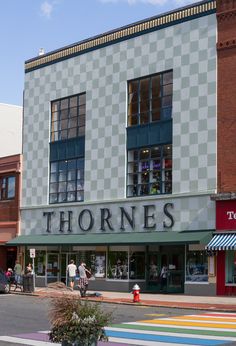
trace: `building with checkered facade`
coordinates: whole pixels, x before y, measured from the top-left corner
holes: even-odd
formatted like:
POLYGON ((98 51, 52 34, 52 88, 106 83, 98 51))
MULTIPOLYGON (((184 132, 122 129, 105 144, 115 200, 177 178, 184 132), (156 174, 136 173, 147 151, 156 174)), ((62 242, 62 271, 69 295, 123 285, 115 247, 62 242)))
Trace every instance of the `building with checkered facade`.
POLYGON ((25 62, 23 151, 24 163, 21 216, 21 236, 9 243, 18 246, 20 252, 25 254, 25 262, 29 262, 29 249, 36 249, 35 268, 37 285, 44 285, 53 281, 67 281, 67 265, 72 258, 78 263, 82 258, 91 270, 90 288, 128 291, 136 282, 144 291, 184 292, 190 294, 216 294, 216 280, 213 268, 209 268, 205 248, 215 228, 215 205, 210 196, 216 192, 216 73, 217 66, 216 41, 217 30, 216 15, 216 1, 209 0, 198 3, 129 25, 34 58, 25 62), (163 284, 160 274, 163 264, 168 268, 167 282, 163 284))

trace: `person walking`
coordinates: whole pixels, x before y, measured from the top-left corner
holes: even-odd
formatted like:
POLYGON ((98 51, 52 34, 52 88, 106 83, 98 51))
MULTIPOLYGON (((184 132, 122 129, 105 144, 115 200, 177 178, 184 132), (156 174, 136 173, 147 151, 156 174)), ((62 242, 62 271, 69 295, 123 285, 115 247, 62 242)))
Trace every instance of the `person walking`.
POLYGON ((22 266, 21 265, 17 259, 15 263, 14 270, 15 278, 16 286, 19 285, 20 285, 21 281, 22 266))
POLYGON ((74 285, 76 274, 77 267, 76 266, 74 263, 74 260, 71 260, 69 265, 67 266, 68 280, 70 286, 72 290, 74 289, 74 285))
POLYGON ((163 292, 167 290, 167 280, 168 270, 166 264, 164 264, 162 268, 160 276, 161 280, 161 291, 163 292))
POLYGON ((78 266, 79 275, 79 279, 78 286, 80 291, 81 297, 85 297, 88 285, 88 279, 87 275, 88 273, 89 277, 91 276, 91 272, 86 268, 86 265, 82 260, 79 267, 78 266))

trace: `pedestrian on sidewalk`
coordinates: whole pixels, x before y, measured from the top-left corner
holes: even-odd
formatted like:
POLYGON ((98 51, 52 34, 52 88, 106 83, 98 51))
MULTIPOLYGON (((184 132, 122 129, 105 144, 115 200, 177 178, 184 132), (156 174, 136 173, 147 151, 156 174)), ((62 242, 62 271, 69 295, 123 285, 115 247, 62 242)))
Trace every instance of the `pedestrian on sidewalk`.
POLYGON ((27 267, 26 265, 25 273, 26 275, 30 275, 33 274, 33 270, 32 265, 31 263, 28 263, 27 267))
POLYGON ((92 276, 91 275, 91 272, 86 268, 86 264, 82 261, 81 260, 80 266, 78 268, 79 274, 79 278, 78 287, 80 291, 81 297, 85 297, 88 285, 88 277, 92 276))
POLYGON ((8 268, 6 272, 5 271, 5 275, 8 279, 10 283, 12 280, 12 278, 14 278, 14 276, 12 268, 8 268))
POLYGON ((167 286, 167 276, 168 272, 166 264, 164 264, 162 268, 160 276, 161 282, 161 286, 160 288, 163 293, 164 289, 166 292, 167 286))
POLYGON ((14 268, 15 278, 16 285, 20 285, 21 281, 22 266, 21 265, 18 260, 16 260, 14 268))
POLYGON ((77 269, 76 265, 75 265, 73 260, 71 260, 69 265, 67 266, 68 280, 70 286, 73 291, 74 287, 74 284, 76 275, 76 271, 77 269))

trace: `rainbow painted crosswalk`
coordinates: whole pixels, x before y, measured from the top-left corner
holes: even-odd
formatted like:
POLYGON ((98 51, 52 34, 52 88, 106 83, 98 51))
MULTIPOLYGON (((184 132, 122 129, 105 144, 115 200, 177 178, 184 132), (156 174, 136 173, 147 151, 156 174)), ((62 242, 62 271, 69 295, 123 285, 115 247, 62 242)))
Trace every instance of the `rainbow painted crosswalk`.
POLYGON ((117 324, 107 329, 107 333, 110 342, 129 345, 154 346, 166 346, 170 345, 174 346, 183 345, 212 345, 225 345, 235 343, 236 346, 236 314, 230 313, 203 313, 205 314, 187 315, 164 318, 160 318, 144 320, 132 323, 117 324))

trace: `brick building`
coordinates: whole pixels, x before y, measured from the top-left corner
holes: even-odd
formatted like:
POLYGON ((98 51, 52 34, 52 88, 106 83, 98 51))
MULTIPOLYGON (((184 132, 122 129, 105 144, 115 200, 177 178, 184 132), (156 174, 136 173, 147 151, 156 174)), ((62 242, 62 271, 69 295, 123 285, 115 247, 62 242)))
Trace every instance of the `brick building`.
POLYGON ((217 193, 211 197, 216 202, 216 234, 208 246, 208 250, 217 257, 217 295, 227 295, 236 294, 236 194, 236 159, 234 153, 236 146, 236 123, 235 119, 236 113, 235 85, 236 79, 236 1, 231 0, 225 1, 218 0, 217 3, 217 30, 218 34, 217 51, 217 59, 218 63, 217 70, 218 81, 217 94, 217 168, 218 172, 217 187, 217 193))
POLYGON ((0 117, 1 121, 0 132, 0 267, 4 270, 8 267, 14 267, 15 262, 17 255, 17 247, 5 247, 6 242, 19 235, 20 227, 20 201, 21 179, 21 162, 22 140, 22 107, 3 104, 0 104, 0 117))

